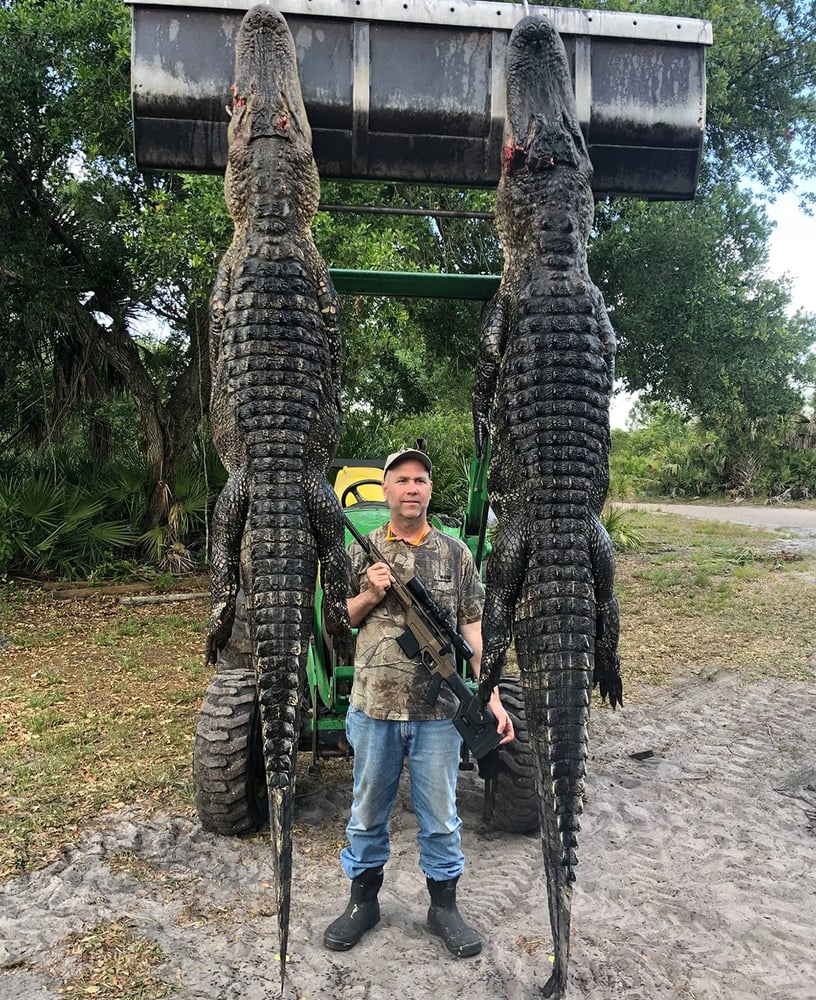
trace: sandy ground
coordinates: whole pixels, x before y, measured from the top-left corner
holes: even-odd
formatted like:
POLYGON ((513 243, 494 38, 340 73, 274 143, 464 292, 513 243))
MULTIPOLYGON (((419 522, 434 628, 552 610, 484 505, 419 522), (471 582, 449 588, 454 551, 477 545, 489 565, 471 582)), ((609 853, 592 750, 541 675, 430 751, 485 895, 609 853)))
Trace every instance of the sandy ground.
MULTIPOLYGON (((569 1000, 811 1000, 816 997, 816 682, 742 682, 736 673, 706 673, 647 694, 644 701, 616 712, 596 708, 592 723, 591 758, 574 907, 569 1000), (630 755, 649 750, 654 755, 641 762, 630 755)), ((107 815, 53 866, 0 887, 0 999, 55 1000, 73 970, 66 935, 100 922, 119 921, 159 943, 168 960, 155 972, 181 998, 263 1000, 277 996, 279 972, 270 857, 266 839, 235 840, 215 837, 188 818, 145 814, 133 807, 107 815), (124 857, 142 864, 131 874, 113 862, 124 857)), ((384 919, 351 953, 328 953, 321 945, 322 930, 346 903, 347 883, 326 844, 327 830, 341 829, 351 794, 346 777, 300 799, 286 997, 306 1000, 418 1000, 429 997, 510 1000, 537 996, 549 973, 549 928, 538 838, 495 833, 482 827, 480 781, 474 773, 462 773, 459 792, 468 870, 459 887, 462 909, 486 937, 482 955, 457 962, 422 928, 428 898, 416 863, 415 822, 403 788, 392 820, 393 852, 381 898, 384 919)))

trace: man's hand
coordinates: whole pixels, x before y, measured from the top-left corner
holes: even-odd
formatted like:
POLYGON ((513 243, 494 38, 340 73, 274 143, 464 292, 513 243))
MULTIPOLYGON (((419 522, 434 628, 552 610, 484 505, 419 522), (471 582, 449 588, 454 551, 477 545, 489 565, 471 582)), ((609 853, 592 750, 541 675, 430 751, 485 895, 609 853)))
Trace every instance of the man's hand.
MULTIPOLYGON (((486 704, 493 713, 497 720, 497 732, 502 735, 500 746, 511 741, 515 738, 513 723, 502 703, 497 688, 494 689, 486 704)), ((482 646, 481 620, 475 622, 462 624, 459 629, 474 651, 474 655, 469 662, 477 681, 480 677, 482 646)))
POLYGON ((488 702, 487 705, 493 713, 497 720, 497 732, 503 736, 499 745, 501 745, 511 742, 515 737, 513 722, 502 703, 499 694, 498 689, 495 689, 488 702))
POLYGON ((353 628, 358 626, 365 618, 382 600, 392 584, 392 576, 388 567, 385 563, 379 562, 367 567, 366 576, 368 586, 358 594, 348 599, 348 607, 350 623, 353 628))
POLYGON ((391 587, 393 580, 389 568, 384 562, 379 562, 371 565, 367 569, 367 578, 369 590, 378 603, 383 599, 387 591, 391 587))

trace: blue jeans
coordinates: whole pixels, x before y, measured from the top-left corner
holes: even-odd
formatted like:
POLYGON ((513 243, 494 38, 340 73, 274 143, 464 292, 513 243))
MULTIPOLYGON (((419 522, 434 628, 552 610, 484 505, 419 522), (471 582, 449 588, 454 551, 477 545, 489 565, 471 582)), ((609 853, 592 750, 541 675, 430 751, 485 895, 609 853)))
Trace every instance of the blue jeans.
POLYGON ((341 852, 341 863, 348 877, 353 880, 364 870, 383 866, 390 858, 388 819, 396 798, 405 754, 408 758, 413 809, 419 826, 417 837, 420 850, 419 865, 426 876, 438 882, 461 876, 464 866, 460 832, 461 822, 456 811, 456 790, 461 738, 451 721, 427 721, 409 722, 377 720, 350 706, 347 714, 346 735, 354 751, 354 795, 350 818, 346 830, 349 843, 341 852))

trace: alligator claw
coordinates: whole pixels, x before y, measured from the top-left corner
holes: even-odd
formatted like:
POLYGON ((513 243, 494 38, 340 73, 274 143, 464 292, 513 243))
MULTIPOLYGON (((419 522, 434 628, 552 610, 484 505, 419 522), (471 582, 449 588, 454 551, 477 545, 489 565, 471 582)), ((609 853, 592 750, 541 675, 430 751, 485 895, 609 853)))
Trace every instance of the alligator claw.
POLYGON ((227 604, 222 604, 219 611, 213 610, 207 628, 207 635, 205 647, 205 665, 217 663, 219 653, 223 650, 230 638, 235 618, 235 607, 233 603, 230 611, 227 604))

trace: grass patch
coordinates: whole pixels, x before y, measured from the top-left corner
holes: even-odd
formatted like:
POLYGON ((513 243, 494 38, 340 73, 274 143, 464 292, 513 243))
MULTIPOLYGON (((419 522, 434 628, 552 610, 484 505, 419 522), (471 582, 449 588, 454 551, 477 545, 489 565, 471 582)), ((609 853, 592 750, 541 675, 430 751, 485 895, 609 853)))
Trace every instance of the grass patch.
MULTIPOLYGON (((192 816, 191 755, 197 716, 210 673, 203 665, 201 651, 208 609, 206 600, 185 603, 183 615, 164 606, 121 606, 115 598, 101 596, 61 602, 35 589, 0 588, 0 636, 19 635, 25 643, 0 645, 0 671, 4 679, 0 697, 0 880, 45 865, 100 813, 130 802, 192 816)), ((617 553, 617 590, 621 607, 621 651, 626 699, 637 700, 639 687, 702 670, 733 667, 754 678, 763 675, 812 679, 816 674, 812 639, 814 559, 785 549, 785 535, 740 526, 699 521, 633 509, 625 513, 630 532, 641 537, 641 549, 617 553)), ((348 782, 348 761, 327 762, 319 776, 308 774, 308 754, 299 761, 298 796, 320 794, 332 780, 348 782)), ((347 816, 339 816, 321 832, 314 860, 337 853, 347 816)), ((136 861, 121 858, 122 872, 136 861)))
POLYGON ((4 682, 0 698, 0 879, 52 861, 61 845, 75 837, 79 828, 98 813, 136 800, 149 808, 163 804, 181 813, 192 813, 190 770, 196 717, 208 676, 200 653, 207 612, 206 601, 190 603, 186 615, 159 613, 149 606, 122 607, 114 598, 96 597, 75 601, 57 601, 38 590, 5 590, 0 601, 0 631, 26 635, 26 646, 7 646, 0 654, 4 682), (95 640, 116 634, 116 645, 95 640))
POLYGON ((171 986, 156 979, 152 973, 166 958, 160 946, 154 941, 137 935, 125 924, 114 922, 95 926, 86 931, 72 935, 65 941, 69 952, 78 962, 79 970, 60 990, 61 996, 74 1000, 96 997, 100 1000, 157 1000, 173 995, 171 986))
POLYGON ((632 691, 640 682, 658 683, 703 667, 738 667, 751 676, 813 677, 816 665, 811 650, 813 556, 798 556, 785 549, 783 535, 746 526, 693 520, 676 515, 630 510, 629 514, 644 543, 641 551, 617 554, 617 590, 621 608, 621 656, 625 682, 632 691))

